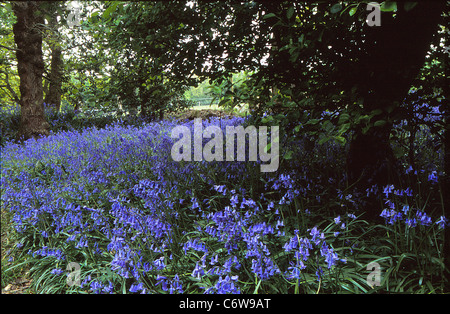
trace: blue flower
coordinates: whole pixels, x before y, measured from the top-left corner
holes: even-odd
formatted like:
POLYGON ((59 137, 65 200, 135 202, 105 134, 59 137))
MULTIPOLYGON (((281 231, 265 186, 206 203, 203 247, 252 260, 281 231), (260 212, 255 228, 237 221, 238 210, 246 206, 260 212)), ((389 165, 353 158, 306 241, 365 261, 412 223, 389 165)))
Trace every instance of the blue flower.
POLYGON ((339 224, 341 222, 341 218, 342 217, 338 216, 335 218, 334 219, 335 224, 339 224))
POLYGON ((205 275, 204 267, 203 267, 197 263, 191 275, 193 277, 198 279, 202 279, 200 278, 205 275))
POLYGON ((386 198, 390 196, 388 195, 393 192, 394 186, 392 185, 388 185, 384 188, 383 192, 386 196, 386 198))
POLYGON ((132 284, 129 290, 129 291, 135 293, 133 292, 138 292, 143 290, 144 289, 143 284, 141 281, 140 283, 136 284, 132 284))
POLYGON ((325 237, 323 232, 319 232, 321 231, 316 227, 315 227, 311 229, 310 233, 312 237, 312 240, 315 245, 318 245, 323 241, 325 237))
POLYGON ((444 229, 448 224, 448 219, 444 216, 440 216, 440 218, 437 222, 436 220, 436 225, 437 223, 440 229, 444 229))
POLYGON ((182 294, 183 292, 182 282, 179 277, 177 273, 171 281, 170 280, 170 284, 169 293, 171 294, 178 293, 182 294))
POLYGON ((54 269, 51 271, 52 274, 59 275, 63 274, 64 272, 62 269, 58 268, 54 269))
POLYGON ((429 226, 432 222, 431 217, 428 216, 425 212, 421 211, 417 211, 416 214, 416 216, 420 224, 425 226, 429 226))
POLYGON ((435 184, 438 183, 438 178, 437 173, 436 171, 432 171, 428 176, 428 181, 429 181, 435 184))
POLYGON ((416 227, 417 225, 417 220, 415 218, 409 219, 411 218, 407 218, 406 220, 405 218, 405 224, 409 227, 416 227))

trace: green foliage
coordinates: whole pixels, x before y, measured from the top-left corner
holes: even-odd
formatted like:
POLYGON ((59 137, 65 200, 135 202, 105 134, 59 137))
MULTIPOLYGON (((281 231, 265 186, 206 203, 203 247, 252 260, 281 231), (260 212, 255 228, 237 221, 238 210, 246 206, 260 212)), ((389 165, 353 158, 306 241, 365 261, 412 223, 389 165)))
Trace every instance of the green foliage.
POLYGON ((19 89, 19 81, 17 72, 15 50, 16 46, 14 40, 14 36, 12 31, 12 27, 15 22, 15 16, 11 11, 11 5, 8 3, 0 3, 0 92, 0 104, 9 106, 13 106, 19 103, 20 94, 19 89))

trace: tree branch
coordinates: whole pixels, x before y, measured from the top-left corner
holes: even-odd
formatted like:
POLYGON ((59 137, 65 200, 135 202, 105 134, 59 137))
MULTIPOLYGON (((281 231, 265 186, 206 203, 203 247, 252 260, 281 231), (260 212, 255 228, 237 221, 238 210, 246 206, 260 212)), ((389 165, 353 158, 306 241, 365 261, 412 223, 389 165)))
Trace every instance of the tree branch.
POLYGON ((11 86, 9 82, 9 74, 6 72, 1 71, 4 75, 5 73, 6 79, 5 78, 6 85, 2 85, 1 87, 6 87, 7 90, 11 93, 10 98, 16 102, 18 104, 20 104, 20 99, 14 90, 11 86))
POLYGON ((17 51, 19 49, 13 48, 6 46, 0 44, 0 47, 3 48, 13 51, 17 51))

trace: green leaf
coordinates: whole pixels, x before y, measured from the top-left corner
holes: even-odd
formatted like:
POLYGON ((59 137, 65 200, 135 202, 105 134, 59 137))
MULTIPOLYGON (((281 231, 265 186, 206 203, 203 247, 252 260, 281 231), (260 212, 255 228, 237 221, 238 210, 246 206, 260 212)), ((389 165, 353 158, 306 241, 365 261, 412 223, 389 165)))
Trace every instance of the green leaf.
POLYGON ((289 151, 284 155, 284 159, 289 160, 293 158, 293 151, 289 151))
POLYGON ((343 123, 339 129, 339 134, 343 134, 349 130, 351 126, 351 124, 349 123, 345 123, 344 125, 343 123))
POLYGON ((318 144, 321 145, 330 140, 332 138, 328 136, 325 136, 323 137, 319 140, 318 144))
POLYGON ((12 12, 12 4, 10 3, 6 3, 5 5, 5 9, 9 12, 12 12))
POLYGON ((294 11, 294 7, 293 6, 289 7, 289 8, 287 12, 287 18, 290 19, 291 19, 292 15, 293 17, 294 11))
POLYGON ((264 19, 273 18, 271 17, 275 17, 277 16, 273 13, 269 13, 265 15, 264 14, 263 19, 264 19))
POLYGON ((342 5, 340 3, 336 3, 338 4, 335 4, 331 7, 330 12, 334 14, 339 12, 342 8, 342 5))
POLYGON ((262 123, 268 123, 273 121, 275 119, 271 116, 267 116, 263 118, 262 119, 262 123))
POLYGON ((397 10, 397 6, 396 2, 388 1, 386 1, 382 3, 380 7, 380 10, 384 12, 390 12, 395 11, 397 10))
POLYGON ((313 125, 318 123, 320 121, 317 119, 312 119, 306 122, 308 123, 305 124, 312 124, 313 125))
POLYGON ((415 7, 418 3, 419 2, 406 2, 405 1, 404 6, 405 11, 409 11, 415 7))
POLYGON ((337 137, 334 137, 335 142, 336 142, 341 145, 345 145, 346 143, 346 139, 344 137, 340 136, 335 136, 337 137))
POLYGON ((95 16, 99 15, 100 12, 97 10, 95 11, 93 11, 91 15, 91 17, 95 17, 95 16))
POLYGON ((386 120, 379 120, 375 122, 374 125, 376 127, 380 126, 380 127, 385 125, 387 123, 386 120))
MULTIPOLYGON (((321 31, 319 36, 318 39, 319 42, 322 42, 322 40, 325 28, 323 28, 322 31, 321 31)), ((302 35, 303 37, 303 34, 302 35)), ((303 39, 302 40, 303 42, 303 39)))
POLYGON ((383 111, 380 109, 376 109, 371 112, 371 116, 373 116, 380 115, 383 111))
POLYGON ((349 114, 345 113, 342 113, 339 118, 338 123, 338 124, 342 124, 348 121, 350 117, 349 114))
POLYGON ((109 19, 111 13, 114 12, 119 3, 117 2, 116 2, 112 4, 103 12, 103 15, 102 15, 104 19, 109 19))
POLYGON ((352 16, 356 13, 357 9, 357 7, 355 7, 349 10, 349 15, 352 16))
POLYGON ((328 120, 325 120, 322 125, 322 129, 326 132, 329 132, 333 130, 334 128, 333 124, 328 120))

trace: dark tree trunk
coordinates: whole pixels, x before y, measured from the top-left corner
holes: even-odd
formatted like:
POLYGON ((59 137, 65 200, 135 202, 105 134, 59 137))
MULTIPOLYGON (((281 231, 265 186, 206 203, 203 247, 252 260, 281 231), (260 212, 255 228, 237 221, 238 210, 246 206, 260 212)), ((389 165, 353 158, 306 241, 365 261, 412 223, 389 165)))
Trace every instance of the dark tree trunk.
POLYGON ((49 106, 53 107, 56 112, 59 112, 61 101, 62 74, 62 53, 61 48, 58 42, 57 23, 56 14, 54 14, 49 21, 49 37, 48 43, 52 52, 51 57, 51 66, 49 80, 49 85, 44 102, 49 106))
MULTIPOLYGON (((420 2, 411 10, 406 12, 400 2, 394 19, 391 13, 382 13, 380 26, 367 27, 365 48, 366 54, 360 61, 359 73, 355 73, 355 80, 360 96, 364 98, 364 112, 370 114, 373 110, 380 109, 381 113, 374 117, 372 121, 385 120, 386 124, 382 126, 372 127, 365 133, 360 129, 356 131, 351 142, 347 162, 349 183, 354 184, 363 190, 374 183, 380 186, 392 183, 398 178, 396 162, 389 140, 391 129, 390 119, 391 115, 404 99, 424 63, 426 54, 430 46, 433 36, 437 31, 441 16, 445 6, 445 2, 431 1, 433 2, 420 2)), ((369 203, 365 211, 378 211, 377 204, 369 203)))
POLYGON ((382 127, 374 127, 364 134, 361 130, 357 130, 353 137, 350 147, 347 161, 348 165, 348 173, 350 182, 355 183, 360 187, 365 189, 377 184, 383 186, 395 182, 395 178, 391 176, 398 171, 398 166, 389 141, 391 126, 387 125, 382 127))
POLYGON ((50 82, 48 92, 45 98, 45 103, 49 106, 54 107, 55 111, 59 112, 61 101, 62 74, 62 53, 61 48, 58 42, 57 29, 57 24, 56 15, 54 15, 49 22, 50 29, 49 44, 52 53, 51 56, 51 66, 49 80, 50 82))
POLYGON ((54 107, 55 111, 59 113, 61 102, 61 86, 62 88, 61 73, 62 62, 61 53, 61 48, 56 45, 51 47, 52 52, 52 56, 50 78, 49 77, 50 82, 48 94, 46 95, 45 102, 48 105, 54 107))
POLYGON ((18 139, 26 139, 43 135, 48 135, 48 130, 49 126, 45 118, 43 98, 43 94, 42 75, 44 70, 44 66, 42 50, 42 35, 41 26, 44 22, 43 17, 38 14, 39 10, 39 3, 34 1, 28 2, 12 2, 14 12, 17 18, 17 23, 13 26, 14 38, 18 49, 16 54, 18 63, 18 72, 20 79, 20 90, 21 96, 20 100, 21 110, 21 122, 18 139))

